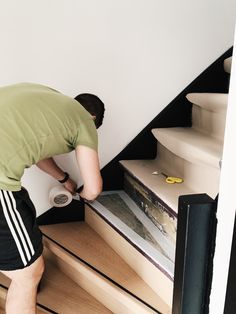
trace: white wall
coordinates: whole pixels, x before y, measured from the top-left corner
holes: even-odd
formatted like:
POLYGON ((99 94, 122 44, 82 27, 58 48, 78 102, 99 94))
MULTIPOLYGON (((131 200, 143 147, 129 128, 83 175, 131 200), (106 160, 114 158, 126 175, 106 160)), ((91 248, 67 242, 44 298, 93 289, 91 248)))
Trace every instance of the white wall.
MULTIPOLYGON (((0 36, 1 40, 0 57, 0 86, 17 82, 28 81, 47 84, 73 97, 79 93, 88 91, 97 94, 106 103, 106 115, 104 125, 99 131, 101 166, 103 166, 125 147, 140 130, 144 127, 188 84, 209 65, 233 44, 233 35, 236 16, 236 0, 181 0, 177 1, 137 0, 69 0, 20 0, 0 1, 0 36)), ((48 189, 57 183, 33 167, 25 172, 23 182, 30 192, 39 214, 51 207, 48 201, 48 189)), ((80 181, 71 155, 58 158, 64 168, 71 171, 75 180, 80 181)))

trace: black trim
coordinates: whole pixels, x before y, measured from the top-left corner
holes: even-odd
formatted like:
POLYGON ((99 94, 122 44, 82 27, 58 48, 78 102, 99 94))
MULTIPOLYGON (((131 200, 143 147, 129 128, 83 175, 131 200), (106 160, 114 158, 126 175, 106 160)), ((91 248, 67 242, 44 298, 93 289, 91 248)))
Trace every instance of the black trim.
POLYGON ((166 107, 116 156, 102 169, 103 185, 103 190, 109 190, 122 189, 123 183, 123 170, 119 164, 119 160, 142 159, 154 159, 156 156, 156 140, 151 132, 151 128, 176 127, 191 127, 191 119, 192 107, 186 98, 186 94, 193 92, 204 92, 211 93, 209 92, 227 93, 229 88, 229 74, 224 71, 223 64, 224 60, 232 55, 233 46, 220 57, 203 72, 191 83, 166 107))
MULTIPOLYGON (((124 172, 119 163, 120 160, 141 159, 154 159, 156 156, 156 140, 151 132, 151 128, 174 127, 191 127, 191 106, 185 96, 191 92, 219 92, 224 93, 228 92, 229 84, 229 74, 224 71, 223 66, 223 61, 232 55, 233 47, 232 47, 219 58, 203 72, 190 84, 165 108, 115 157, 104 167, 102 168, 101 172, 103 179, 103 190, 114 190, 123 188, 123 178, 124 172)), ((84 220, 84 206, 78 202, 62 208, 52 208, 37 218, 38 224, 43 225, 60 223, 74 221, 79 221, 84 220)))
POLYGON ((37 216, 37 221, 38 225, 43 225, 56 224, 69 222, 80 221, 84 221, 84 202, 82 201, 72 200, 72 202, 68 205, 64 207, 53 207, 38 217, 37 216))
POLYGON ((97 273, 113 284, 127 293, 149 308, 155 312, 159 314, 163 314, 157 310, 147 303, 131 292, 109 277, 93 266, 84 260, 80 257, 69 250, 55 240, 50 237, 44 233, 43 234, 44 236, 55 244, 61 248, 66 252, 84 264, 97 273))
MULTIPOLYGON (((55 314, 59 314, 59 312, 55 312, 55 311, 49 308, 48 307, 37 302, 36 305, 41 308, 49 312, 50 313, 55 314)), ((4 285, 0 283, 0 287, 6 290, 8 290, 8 288, 4 285)))

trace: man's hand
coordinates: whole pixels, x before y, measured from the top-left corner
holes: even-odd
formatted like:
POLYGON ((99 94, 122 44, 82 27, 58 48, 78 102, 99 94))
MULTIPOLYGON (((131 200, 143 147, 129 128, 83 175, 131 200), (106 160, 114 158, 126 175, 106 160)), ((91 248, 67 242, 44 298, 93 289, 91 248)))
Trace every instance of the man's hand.
POLYGON ((63 186, 73 195, 77 194, 76 193, 77 185, 73 180, 69 178, 64 184, 63 182, 63 186))
MULTIPOLYGON (((54 158, 48 158, 40 161, 36 164, 39 168, 45 172, 50 175, 58 181, 63 179, 65 176, 65 172, 58 167, 58 166, 53 159, 54 158)), ((68 191, 74 195, 76 193, 77 185, 73 180, 69 178, 66 182, 63 183, 63 185, 68 191)))

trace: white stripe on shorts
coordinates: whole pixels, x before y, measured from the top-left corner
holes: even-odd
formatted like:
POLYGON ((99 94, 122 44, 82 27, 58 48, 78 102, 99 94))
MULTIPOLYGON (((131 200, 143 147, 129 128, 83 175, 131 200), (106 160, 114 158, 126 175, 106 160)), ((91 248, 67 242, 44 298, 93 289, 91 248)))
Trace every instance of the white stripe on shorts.
POLYGON ((31 258, 34 253, 34 250, 28 234, 21 217, 19 213, 16 208, 16 203, 13 194, 9 191, 5 191, 1 190, 0 197, 3 209, 3 212, 12 235, 15 242, 21 258, 24 266, 26 266, 28 260, 29 262, 31 258), (30 254, 29 247, 30 249, 32 254, 30 254), (11 204, 10 197, 12 201, 12 203, 11 204), (17 219, 17 217, 19 219, 19 223, 17 219), (5 200, 4 198, 5 195, 5 200), (28 247, 27 245, 28 242, 28 247))
POLYGON ((26 241, 31 252, 31 255, 29 259, 30 260, 31 258, 35 253, 33 246, 28 233, 24 224, 21 216, 19 212, 16 207, 16 202, 12 192, 10 191, 8 192, 12 201, 13 205, 13 209, 15 213, 18 218, 19 223, 22 229, 25 236, 26 241))

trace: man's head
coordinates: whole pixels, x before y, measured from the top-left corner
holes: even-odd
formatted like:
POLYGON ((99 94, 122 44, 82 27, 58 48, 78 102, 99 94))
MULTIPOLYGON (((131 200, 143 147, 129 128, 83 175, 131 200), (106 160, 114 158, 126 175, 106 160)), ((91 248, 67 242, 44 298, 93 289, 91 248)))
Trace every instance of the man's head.
POLYGON ((83 93, 75 97, 75 100, 77 100, 91 115, 95 117, 95 122, 96 128, 99 128, 102 124, 103 121, 105 108, 103 102, 96 96, 92 94, 87 93, 83 93))

